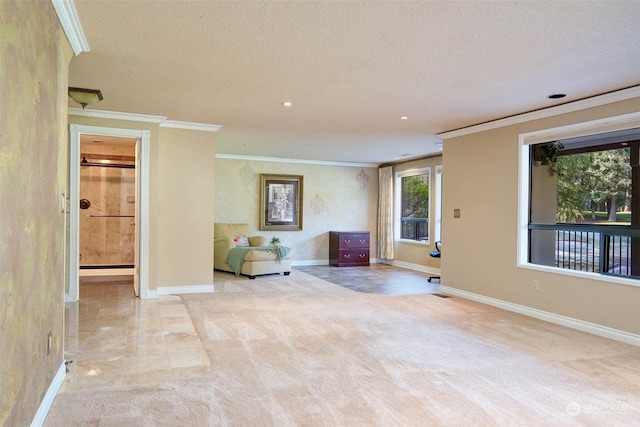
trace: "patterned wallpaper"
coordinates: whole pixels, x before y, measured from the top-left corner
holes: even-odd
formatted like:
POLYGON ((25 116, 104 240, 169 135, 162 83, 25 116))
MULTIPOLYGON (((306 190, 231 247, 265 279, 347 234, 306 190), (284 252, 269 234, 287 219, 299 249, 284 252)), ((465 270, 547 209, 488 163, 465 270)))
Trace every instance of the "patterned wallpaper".
POLYGON ((216 159, 216 187, 215 222, 244 222, 249 224, 253 235, 262 235, 269 238, 279 236, 283 245, 291 246, 293 250, 293 261, 311 261, 320 263, 328 261, 328 231, 367 230, 371 232, 372 245, 371 250, 372 258, 375 253, 377 214, 377 168, 289 163, 234 159, 216 159), (303 230, 298 232, 291 231, 267 232, 259 232, 260 174, 287 174, 304 176, 303 204, 303 230))

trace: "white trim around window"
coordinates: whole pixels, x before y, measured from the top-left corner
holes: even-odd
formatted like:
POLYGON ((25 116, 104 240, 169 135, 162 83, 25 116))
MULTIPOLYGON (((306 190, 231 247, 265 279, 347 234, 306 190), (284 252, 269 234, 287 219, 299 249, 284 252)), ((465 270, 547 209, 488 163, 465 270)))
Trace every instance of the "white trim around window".
POLYGON ((530 202, 530 154, 529 146, 535 144, 549 141, 635 128, 640 126, 640 111, 628 114, 564 126, 525 133, 519 135, 518 219, 517 224, 518 228, 517 233, 517 267, 551 272, 560 274, 631 285, 638 286, 637 280, 594 273, 584 272, 534 264, 528 262, 529 256, 529 234, 528 229, 530 202))
MULTIPOLYGON (((431 200, 433 193, 433 187, 430 167, 425 167, 399 171, 395 173, 394 193, 395 193, 394 204, 394 231, 395 241, 405 243, 419 245, 428 245, 432 240, 430 234, 427 240, 423 241, 419 241, 410 239, 405 239, 401 238, 401 212, 402 208, 401 204, 402 198, 402 178, 411 176, 426 175, 429 177, 429 197, 431 200)), ((429 213, 429 222, 431 222, 431 210, 429 213)), ((431 231, 431 224, 429 224, 429 234, 431 231)))

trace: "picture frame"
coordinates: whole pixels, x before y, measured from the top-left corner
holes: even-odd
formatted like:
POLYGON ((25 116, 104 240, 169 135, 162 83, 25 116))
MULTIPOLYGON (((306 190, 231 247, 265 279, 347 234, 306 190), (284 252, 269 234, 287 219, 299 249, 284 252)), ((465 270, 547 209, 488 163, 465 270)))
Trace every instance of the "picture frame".
POLYGON ((297 175, 260 174, 260 220, 259 229, 262 231, 302 231, 303 227, 303 175, 297 175))

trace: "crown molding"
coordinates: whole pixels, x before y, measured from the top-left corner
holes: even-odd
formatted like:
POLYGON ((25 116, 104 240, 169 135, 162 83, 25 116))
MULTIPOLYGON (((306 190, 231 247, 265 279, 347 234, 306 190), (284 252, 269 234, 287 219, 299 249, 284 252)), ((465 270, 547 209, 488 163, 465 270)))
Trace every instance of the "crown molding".
POLYGON ((282 158, 270 157, 252 156, 228 154, 217 153, 215 156, 216 159, 232 159, 236 160, 259 161, 265 162, 286 163, 308 164, 317 165, 323 165, 347 167, 360 167, 377 168, 379 165, 375 163, 356 163, 332 161, 312 160, 300 159, 282 158))
POLYGON ((591 108, 639 97, 640 97, 640 86, 636 86, 629 88, 620 90, 560 105, 520 114, 451 131, 436 134, 444 140, 476 133, 530 121, 541 119, 591 108))
POLYGON ((189 122, 166 120, 160 123, 160 127, 183 129, 200 131, 213 132, 218 132, 222 127, 222 125, 208 124, 189 122))
POLYGON ((602 133, 634 128, 640 126, 640 111, 631 113, 584 122, 530 132, 520 134, 520 139, 523 144, 527 145, 540 143, 550 141, 602 133))
POLYGON ((158 116, 132 113, 111 111, 90 109, 90 110, 73 107, 68 107, 68 114, 72 115, 99 118, 106 119, 121 120, 143 122, 155 123, 159 124, 166 121, 166 116, 158 116))
POLYGON ((68 107, 68 114, 71 115, 105 119, 153 123, 157 124, 161 127, 194 130, 199 131, 216 132, 223 127, 221 125, 187 122, 167 120, 167 116, 160 116, 132 113, 90 109, 90 110, 73 107, 68 107))
POLYGON ((58 17, 62 27, 75 55, 78 55, 83 52, 89 52, 90 48, 87 41, 73 1, 74 0, 50 0, 58 17))

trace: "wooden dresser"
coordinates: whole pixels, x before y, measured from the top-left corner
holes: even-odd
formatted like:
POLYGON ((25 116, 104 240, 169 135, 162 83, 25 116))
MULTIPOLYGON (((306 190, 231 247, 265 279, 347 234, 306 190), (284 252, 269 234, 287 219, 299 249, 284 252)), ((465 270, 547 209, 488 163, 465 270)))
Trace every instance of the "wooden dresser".
POLYGON ((367 231, 350 231, 344 232, 334 231, 330 231, 329 251, 330 265, 341 267, 348 266, 370 266, 370 233, 367 231))

